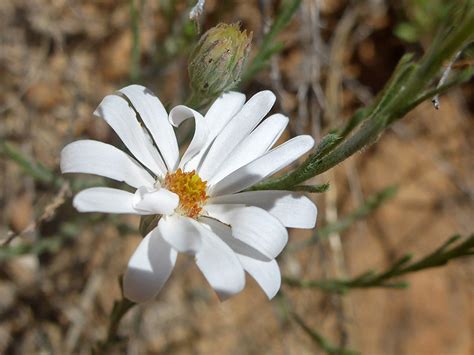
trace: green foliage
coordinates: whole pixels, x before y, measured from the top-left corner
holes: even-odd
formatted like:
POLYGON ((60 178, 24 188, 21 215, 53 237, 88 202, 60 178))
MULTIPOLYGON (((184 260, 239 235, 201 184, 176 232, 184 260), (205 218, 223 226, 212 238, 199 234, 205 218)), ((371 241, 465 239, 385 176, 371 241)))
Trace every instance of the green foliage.
POLYGON ((294 320, 311 339, 327 354, 336 355, 356 355, 360 353, 358 352, 343 348, 337 347, 331 343, 319 333, 314 329, 309 326, 299 315, 293 312, 291 315, 294 320))
POLYGON ((459 3, 459 1, 431 0, 410 0, 402 2, 403 8, 407 18, 396 25, 394 32, 399 38, 407 42, 413 43, 418 41, 425 36, 431 36, 436 30, 439 24, 448 14, 449 10, 453 3, 459 3))
POLYGON ((287 296, 283 290, 280 290, 275 299, 279 316, 283 322, 287 322, 293 320, 314 342, 317 346, 327 354, 338 355, 354 355, 359 354, 358 352, 340 347, 335 346, 318 332, 310 327, 303 319, 303 318, 296 313, 292 304, 290 300, 287 296))
POLYGON ((352 279, 346 280, 304 280, 287 277, 283 278, 283 282, 290 286, 305 288, 318 288, 325 291, 339 293, 344 293, 351 289, 358 288, 370 288, 374 287, 389 288, 404 288, 408 286, 407 282, 393 281, 393 279, 409 273, 442 266, 455 259, 467 256, 474 255, 474 234, 462 240, 459 235, 454 236, 444 243, 438 248, 431 253, 414 262, 411 262, 412 258, 410 254, 405 255, 384 271, 377 273, 372 271, 368 271, 352 279))
POLYGON ((77 235, 78 231, 77 225, 72 222, 67 223, 63 223, 61 227, 58 235, 52 236, 46 238, 42 237, 32 243, 27 243, 25 242, 13 245, 9 244, 3 245, 0 248, 0 263, 5 262, 19 256, 32 254, 37 256, 49 253, 57 253, 65 243, 72 240, 77 235))
POLYGON ((9 245, 0 247, 0 263, 7 261, 19 256, 30 254, 38 255, 46 253, 53 253, 58 252, 63 244, 63 237, 52 237, 38 240, 34 243, 28 244, 24 243, 15 245, 9 245))
POLYGON ((426 54, 417 62, 413 61, 411 54, 403 56, 392 77, 373 103, 366 108, 359 111, 340 132, 340 139, 336 139, 319 154, 313 153, 298 167, 293 171, 278 178, 268 180, 254 186, 252 190, 286 190, 326 171, 377 140, 381 134, 390 124, 403 117, 410 111, 430 95, 442 93, 452 86, 461 84, 469 80, 471 71, 466 71, 458 75, 447 84, 437 87, 433 87, 433 82, 443 69, 443 64, 452 58, 469 43, 474 41, 474 0, 466 0, 463 8, 453 12, 450 19, 445 19, 445 23, 438 33, 426 54))
POLYGON ((312 193, 321 193, 326 192, 329 188, 329 183, 323 183, 325 184, 315 185, 297 185, 293 187, 292 187, 291 191, 302 191, 312 193))
POLYGON ((30 176, 39 182, 47 184, 50 184, 54 182, 55 178, 54 174, 48 169, 44 166, 38 162, 34 161, 28 157, 26 157, 24 153, 12 144, 8 142, 4 141, 0 141, 0 155, 3 155, 17 163, 21 167, 25 174, 30 176))
POLYGON ((418 39, 419 35, 417 27, 412 23, 408 22, 401 22, 396 26, 394 30, 394 34, 401 39, 407 42, 416 42, 418 39))

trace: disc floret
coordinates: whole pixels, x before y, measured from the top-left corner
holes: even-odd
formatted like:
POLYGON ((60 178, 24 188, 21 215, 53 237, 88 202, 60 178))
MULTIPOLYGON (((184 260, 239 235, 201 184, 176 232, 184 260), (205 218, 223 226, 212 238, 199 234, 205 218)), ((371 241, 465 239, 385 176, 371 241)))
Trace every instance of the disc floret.
POLYGON ((179 205, 176 211, 191 218, 197 218, 201 212, 202 208, 208 197, 207 192, 207 181, 203 181, 195 171, 187 172, 183 172, 182 169, 178 169, 173 173, 167 173, 164 182, 164 187, 173 192, 179 196, 179 205))

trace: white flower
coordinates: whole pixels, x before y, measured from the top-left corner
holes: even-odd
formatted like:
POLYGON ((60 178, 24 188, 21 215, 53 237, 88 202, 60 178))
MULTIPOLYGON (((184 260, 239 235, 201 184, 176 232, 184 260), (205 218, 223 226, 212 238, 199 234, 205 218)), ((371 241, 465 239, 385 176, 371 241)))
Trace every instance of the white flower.
POLYGON ((222 300, 242 290, 245 284, 245 270, 253 277, 270 299, 279 291, 281 280, 280 270, 275 260, 286 244, 289 236, 285 227, 302 228, 314 228, 317 212, 316 206, 303 194, 286 191, 259 191, 241 192, 290 164, 311 149, 314 143, 310 136, 298 136, 271 150, 289 122, 288 118, 280 114, 275 114, 263 120, 275 102, 275 96, 269 91, 259 92, 246 102, 243 94, 235 92, 226 93, 216 100, 205 116, 185 106, 176 106, 168 115, 159 99, 145 87, 133 85, 122 89, 115 95, 106 96, 94 113, 109 124, 135 158, 111 145, 91 140, 80 140, 66 146, 61 153, 61 169, 63 173, 86 173, 99 175, 126 183, 135 189, 135 193, 104 187, 89 188, 76 195, 72 204, 81 212, 127 213, 141 215, 162 215, 157 227, 143 239, 130 259, 123 283, 125 296, 136 303, 152 299, 160 290, 171 274, 178 252, 193 254, 200 270, 222 300), (177 126, 188 118, 195 118, 195 131, 193 139, 180 160, 177 141, 172 125, 177 126))

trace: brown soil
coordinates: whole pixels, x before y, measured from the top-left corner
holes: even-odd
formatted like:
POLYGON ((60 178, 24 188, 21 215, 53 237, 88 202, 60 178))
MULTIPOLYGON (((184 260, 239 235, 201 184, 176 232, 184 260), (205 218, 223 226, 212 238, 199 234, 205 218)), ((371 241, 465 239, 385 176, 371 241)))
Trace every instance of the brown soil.
MULTIPOLYGON (((424 256, 454 234, 469 235, 474 229, 474 189, 472 92, 473 86, 454 90, 442 98, 439 112, 426 102, 388 130, 377 143, 316 180, 332 182, 329 193, 312 196, 319 207, 318 226, 325 225, 332 215, 348 213, 368 196, 392 184, 400 185, 398 194, 369 217, 329 240, 295 253, 285 252, 279 260, 283 274, 311 278, 351 276, 372 268, 381 269, 406 252, 424 256)), ((31 243, 69 233, 72 237, 57 250, 40 255, 29 254, 0 263, 0 353, 13 354, 86 354, 95 342, 104 337, 112 304, 120 295, 117 281, 140 238, 135 217, 79 216, 73 209, 67 188, 38 182, 19 168, 12 160, 0 155, 0 237, 21 233, 10 245, 31 243)), ((57 0, 0 1, 0 138, 16 145, 22 152, 57 173, 60 149, 69 142, 82 136, 114 143, 118 141, 106 124, 91 115, 101 98, 128 83, 132 43, 129 2, 108 0, 76 2, 57 0)), ((404 278, 412 285, 406 290, 359 290, 342 297, 311 290, 283 289, 298 313, 330 341, 369 354, 474 354, 473 259, 469 258, 404 278)), ((244 292, 221 304, 190 258, 181 255, 176 269, 157 301, 135 308, 123 321, 120 333, 130 338, 116 353, 143 354, 312 354, 322 352, 297 325, 285 319, 279 300, 269 302, 251 278, 244 292)), ((350 39, 336 57, 343 66, 339 69, 343 90, 335 101, 339 114, 327 110, 323 116, 315 93, 319 87, 326 95, 330 75, 324 62, 330 59, 327 46, 322 53, 315 53, 306 11, 314 10, 312 1, 303 1, 304 8, 281 36, 287 46, 271 69, 263 72, 244 90, 248 95, 265 87, 278 92, 279 110, 291 116, 291 134, 305 131, 320 136, 372 97, 387 79, 401 54, 409 48, 392 34, 399 2, 364 1, 365 12, 357 18, 350 39), (316 58, 321 62, 321 75, 308 75, 316 58)), ((154 90, 168 106, 183 102, 187 90, 186 57, 182 52, 176 60, 168 60, 163 53, 170 30, 159 2, 144 2, 141 23, 142 82, 154 90), (155 57, 160 67, 152 65, 155 57)), ((206 29, 220 21, 233 22, 240 20, 260 40, 263 26, 256 2, 231 1, 225 6, 218 1, 207 1, 206 29)), ((329 43, 347 9, 345 1, 321 1, 322 42, 329 43)), ((291 243, 312 236, 310 231, 291 231, 291 243)), ((187 11, 183 3, 178 1, 177 13, 187 11)), ((272 13, 273 6, 267 5, 264 12, 272 13)), ((86 177, 75 181, 92 181, 86 177)))

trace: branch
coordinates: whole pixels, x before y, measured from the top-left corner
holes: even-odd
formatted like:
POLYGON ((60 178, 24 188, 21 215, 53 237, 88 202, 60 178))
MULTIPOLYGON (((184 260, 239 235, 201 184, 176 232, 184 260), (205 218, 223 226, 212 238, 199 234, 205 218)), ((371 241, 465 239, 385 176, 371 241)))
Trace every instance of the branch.
POLYGON ((410 273, 445 265, 450 261, 459 258, 474 255, 474 234, 455 245, 454 244, 462 238, 458 235, 454 236, 447 241, 434 251, 417 261, 410 263, 412 255, 408 254, 404 256, 383 272, 377 273, 370 271, 364 273, 357 277, 347 280, 339 280, 335 279, 325 280, 303 280, 295 278, 283 277, 283 282, 292 287, 309 288, 318 288, 325 291, 342 294, 353 288, 368 288, 372 287, 393 288, 405 288, 409 285, 405 281, 399 282, 393 281, 394 278, 410 273))
MULTIPOLYGON (((252 187, 252 190, 286 190, 326 171, 348 158, 358 151, 374 143, 388 126, 395 121, 403 117, 425 99, 427 92, 437 92, 430 88, 433 80, 443 68, 443 63, 452 59, 465 44, 474 40, 474 32, 471 27, 474 22, 474 0, 466 0, 464 10, 454 14, 450 20, 457 25, 444 28, 434 40, 431 47, 418 63, 412 62, 412 55, 404 55, 391 78, 375 102, 368 107, 359 111, 339 133, 339 139, 334 139, 322 149, 318 147, 316 152, 308 157, 301 165, 291 172, 278 178, 271 179, 260 183, 252 187), (353 129, 363 123, 356 132, 349 136, 353 129)), ((434 90, 445 90, 449 86, 443 86, 434 90)), ((462 82, 456 81, 456 85, 462 83, 466 77, 462 75, 462 82)))
POLYGON ((343 355, 356 355, 360 353, 358 352, 342 348, 337 347, 332 344, 320 334, 315 330, 309 327, 301 317, 292 311, 291 315, 294 320, 302 329, 322 350, 328 354, 343 355))

